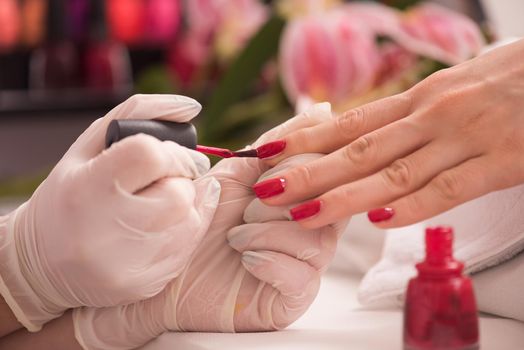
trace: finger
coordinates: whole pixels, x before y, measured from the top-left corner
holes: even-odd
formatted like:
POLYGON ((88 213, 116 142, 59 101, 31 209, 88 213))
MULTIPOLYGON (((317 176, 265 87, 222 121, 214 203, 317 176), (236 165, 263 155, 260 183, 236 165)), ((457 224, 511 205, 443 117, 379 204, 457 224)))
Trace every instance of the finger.
POLYGON ((320 124, 331 119, 332 118, 331 105, 326 102, 322 103, 318 103, 311 106, 304 111, 262 135, 253 145, 255 147, 259 146, 268 142, 279 139, 297 130, 320 124))
POLYGON ((200 176, 198 168, 186 148, 169 141, 161 141, 149 135, 139 134, 127 138, 113 145, 110 149, 104 150, 101 154, 84 165, 88 169, 85 173, 91 180, 96 179, 96 183, 109 183, 128 193, 134 193, 165 177, 183 177, 193 179, 200 176))
POLYGON ((324 271, 332 260, 336 249, 337 241, 337 234, 333 228, 328 226, 314 230, 309 230, 301 228, 297 223, 286 221, 275 221, 275 222, 260 224, 248 224, 236 226, 228 232, 227 236, 230 246, 239 252, 266 250, 285 254, 287 255, 306 262, 319 271, 324 271))
POLYGON ((308 128, 303 128, 287 135, 283 139, 287 145, 281 154, 269 160, 270 164, 276 164, 283 159, 296 154, 307 153, 330 153, 352 142, 362 136, 372 131, 405 117, 411 113, 411 99, 409 93, 404 93, 379 100, 348 111, 340 116, 308 128))
POLYGON ((243 219, 245 223, 249 224, 252 223, 264 223, 274 221, 281 221, 292 220, 289 211, 292 206, 269 206, 265 204, 259 199, 255 198, 249 204, 244 211, 243 219))
MULTIPOLYGON (((497 160, 484 156, 470 159, 454 168, 444 171, 434 178, 425 186, 418 191, 414 192, 391 203, 385 207, 389 208, 390 215, 384 216, 382 221, 375 222, 375 224, 381 227, 398 227, 408 225, 432 217, 456 206, 483 195, 493 188, 499 188, 496 178, 488 171, 497 160)), ((384 210, 380 208, 377 210, 384 210)))
POLYGON ((242 254, 242 264, 253 276, 273 287, 280 293, 273 301, 271 312, 273 324, 276 329, 280 329, 285 327, 298 318, 306 311, 318 292, 320 284, 320 273, 308 264, 284 254, 267 251, 247 251, 242 254))
POLYGON ((138 94, 131 97, 113 109, 104 117, 94 122, 90 128, 88 128, 89 132, 85 132, 78 140, 78 146, 86 160, 87 159, 93 158, 105 148, 105 136, 109 123, 114 119, 156 119, 179 122, 187 122, 195 117, 201 110, 201 106, 195 99, 180 95, 161 95, 157 94, 145 95, 138 94))
POLYGON ((390 164, 394 160, 412 152, 421 147, 429 141, 430 135, 408 119, 404 119, 372 132, 358 139, 347 146, 318 160, 296 167, 275 178, 257 184, 253 187, 256 194, 266 204, 280 206, 303 201, 342 185, 359 179, 369 175, 390 164))
MULTIPOLYGON (((430 143, 404 158, 399 159, 380 171, 363 179, 340 186, 316 198, 322 203, 321 210, 312 217, 301 216, 303 226, 308 227, 320 227, 349 216, 383 206, 399 198, 407 195, 419 189, 425 185, 438 174, 459 164, 468 159, 477 155, 474 146, 454 140, 439 140, 430 143), (445 157, 435 157, 435 154, 445 154, 445 157)), ((296 212, 297 208, 290 209, 296 212)))

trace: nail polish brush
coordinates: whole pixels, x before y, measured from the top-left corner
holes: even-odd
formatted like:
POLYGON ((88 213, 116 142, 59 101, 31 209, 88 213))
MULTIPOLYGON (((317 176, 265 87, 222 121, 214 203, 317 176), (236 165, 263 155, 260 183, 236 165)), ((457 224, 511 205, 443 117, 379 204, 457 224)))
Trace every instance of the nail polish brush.
POLYGON ((260 147, 256 149, 250 149, 234 151, 228 149, 201 145, 197 145, 197 132, 195 127, 190 123, 182 123, 154 120, 134 120, 128 119, 124 120, 114 120, 109 124, 106 135, 106 148, 109 148, 112 144, 132 135, 141 133, 151 135, 162 141, 173 141, 181 145, 205 154, 217 156, 222 158, 243 157, 251 157, 266 158, 270 156, 267 147, 260 147))

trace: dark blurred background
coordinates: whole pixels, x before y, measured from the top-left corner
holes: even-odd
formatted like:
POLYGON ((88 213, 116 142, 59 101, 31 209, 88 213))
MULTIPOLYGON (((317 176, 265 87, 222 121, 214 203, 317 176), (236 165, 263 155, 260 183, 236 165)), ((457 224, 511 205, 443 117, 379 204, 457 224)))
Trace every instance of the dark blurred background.
MULTIPOLYGON (((176 93, 195 97, 205 107, 197 122, 202 142, 231 147, 242 146, 252 141, 258 134, 292 116, 297 103, 295 91, 290 91, 291 80, 304 78, 290 76, 282 70, 282 48, 300 44, 283 42, 282 33, 306 11, 311 16, 320 15, 343 5, 344 1, 326 0, 309 1, 207 0, 0 0, 0 213, 29 195, 75 139, 91 122, 134 93, 176 93)), ((308 95, 314 100, 330 100, 338 110, 397 91, 399 78, 395 78, 396 90, 384 89, 382 76, 369 90, 349 93, 343 103, 328 95, 308 95)), ((439 1, 443 5, 465 15, 475 22, 488 37, 492 34, 486 20, 486 7, 498 7, 488 0, 483 7, 477 0, 439 1)), ((407 80, 404 67, 401 89, 406 88, 442 65, 439 61, 428 70, 427 58, 420 60, 410 67, 411 78, 407 80), (414 66, 420 74, 413 78, 414 66)), ((382 1, 382 3, 403 12, 420 1, 382 1)), ((383 41, 382 33, 377 33, 377 43, 383 41)))

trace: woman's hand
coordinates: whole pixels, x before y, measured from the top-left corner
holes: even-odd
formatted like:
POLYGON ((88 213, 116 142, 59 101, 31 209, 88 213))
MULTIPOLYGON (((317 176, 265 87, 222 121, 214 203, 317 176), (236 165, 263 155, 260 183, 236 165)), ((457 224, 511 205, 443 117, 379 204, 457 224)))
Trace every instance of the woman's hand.
POLYGON ((203 236, 218 204, 219 184, 211 178, 200 182, 200 191, 208 191, 203 200, 195 203, 195 186, 193 180, 203 174, 209 167, 209 160, 200 154, 171 142, 162 142, 148 135, 136 135, 125 139, 104 150, 104 142, 107 126, 114 118, 143 119, 163 119, 182 122, 188 121, 199 113, 201 106, 194 100, 184 96, 166 95, 137 95, 115 108, 105 117, 94 122, 77 140, 28 202, 9 215, 0 219, 0 292, 19 321, 29 330, 36 331, 46 322, 57 317, 67 309, 84 305, 105 306, 119 305, 147 298, 159 293, 169 281, 181 273, 203 236))
POLYGON ((266 204, 279 206, 315 198, 291 210, 292 216, 308 228, 319 227, 359 212, 368 211, 369 219, 383 227, 396 227, 411 224, 433 216, 472 199, 493 191, 524 183, 524 60, 524 40, 478 57, 455 67, 437 72, 408 91, 352 110, 333 120, 294 132, 283 138, 287 148, 269 162, 273 164, 295 154, 316 152, 329 153, 325 157, 285 172, 279 177, 255 185, 254 190, 266 204))

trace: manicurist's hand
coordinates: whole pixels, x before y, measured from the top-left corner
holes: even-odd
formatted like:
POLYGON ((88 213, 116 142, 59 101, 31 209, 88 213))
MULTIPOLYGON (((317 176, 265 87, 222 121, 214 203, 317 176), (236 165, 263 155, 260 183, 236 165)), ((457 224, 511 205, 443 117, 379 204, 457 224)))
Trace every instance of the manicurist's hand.
POLYGON ((437 72, 408 91, 349 111, 335 119, 288 134, 279 143, 287 145, 281 153, 269 161, 273 165, 294 154, 317 152, 329 154, 322 158, 287 171, 279 176, 254 185, 255 192, 266 204, 279 206, 301 201, 306 202, 291 210, 291 214, 307 228, 319 227, 356 213, 368 211, 369 219, 382 227, 396 227, 414 223, 438 214, 462 203, 490 192, 513 186, 524 182, 524 59, 524 40, 495 50, 452 68, 437 72))
POLYGON ((198 182, 202 200, 197 201, 194 180, 208 170, 209 162, 204 156, 171 142, 163 142, 146 135, 136 135, 125 139, 104 150, 104 142, 107 126, 112 119, 159 119, 186 122, 198 114, 202 107, 194 100, 184 96, 166 95, 137 95, 118 106, 103 118, 96 121, 81 135, 29 200, 15 211, 0 220, 0 292, 20 323, 33 332, 46 322, 57 317, 66 309, 86 305, 99 307, 124 304, 154 296, 164 289, 167 283, 181 273, 206 231, 218 203, 219 185, 212 177, 198 182))
MULTIPOLYGON (((329 225, 316 229, 304 229, 297 223, 289 220, 287 207, 266 207, 254 195, 250 187, 260 178, 319 157, 309 154, 287 159, 262 176, 268 167, 257 159, 235 158, 222 160, 203 177, 195 181, 197 189, 197 199, 206 194, 200 192, 200 183, 208 178, 215 178, 220 182, 221 192, 219 205, 209 229, 182 275, 175 279, 158 295, 148 300, 125 306, 101 309, 91 308, 76 309, 73 314, 76 338, 84 349, 124 349, 137 347, 166 331, 203 331, 226 332, 266 331, 284 328, 301 316, 313 302, 319 287, 321 272, 325 270, 334 255, 338 238, 345 224, 329 225)), ((269 133, 274 136, 282 135, 296 127, 310 125, 320 119, 331 115, 327 104, 322 104, 269 133)))

